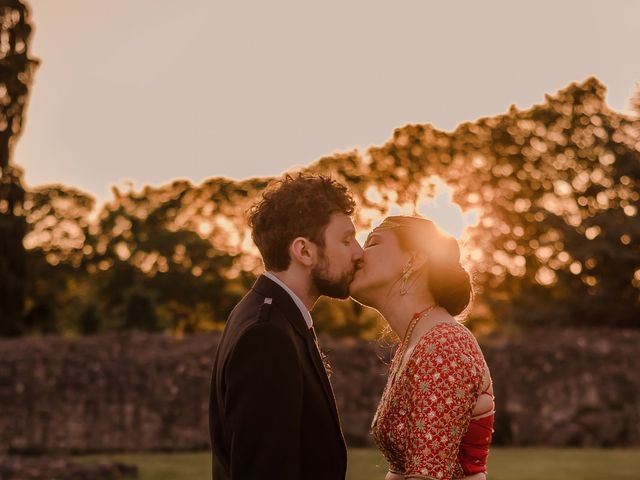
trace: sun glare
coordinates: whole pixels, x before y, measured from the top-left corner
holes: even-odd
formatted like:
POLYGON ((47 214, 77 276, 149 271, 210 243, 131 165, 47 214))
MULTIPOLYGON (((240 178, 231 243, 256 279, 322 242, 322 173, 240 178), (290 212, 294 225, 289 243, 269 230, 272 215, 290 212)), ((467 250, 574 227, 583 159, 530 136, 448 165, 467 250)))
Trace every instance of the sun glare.
MULTIPOLYGON (((403 204, 393 203, 389 206, 389 210, 387 215, 379 215, 377 211, 366 211, 364 216, 371 220, 372 229, 380 224, 386 216, 391 215, 410 215, 417 214, 433 221, 444 232, 460 240, 463 236, 466 228, 477 225, 479 220, 478 210, 463 211, 459 205, 452 200, 453 188, 445 183, 440 177, 432 177, 428 183, 433 186, 433 190, 422 188, 417 204, 403 204), (430 191, 435 192, 435 195, 430 193, 430 191)), ((375 202, 379 195, 376 191, 367 191, 368 198, 375 202)), ((365 231, 358 234, 358 239, 362 245, 370 231, 365 231)))
POLYGON ((424 197, 418 201, 416 209, 418 214, 430 219, 434 222, 445 232, 459 239, 463 236, 464 230, 467 227, 477 225, 479 216, 475 209, 465 212, 463 212, 460 206, 452 200, 453 189, 438 177, 434 182, 436 186, 436 194, 434 198, 424 197))

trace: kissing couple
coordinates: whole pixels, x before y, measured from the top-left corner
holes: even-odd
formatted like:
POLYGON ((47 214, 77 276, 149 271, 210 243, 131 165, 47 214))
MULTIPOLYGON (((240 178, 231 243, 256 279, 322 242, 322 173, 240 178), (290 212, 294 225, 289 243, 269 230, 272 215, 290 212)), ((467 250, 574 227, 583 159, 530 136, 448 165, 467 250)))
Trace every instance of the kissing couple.
POLYGON ((266 269, 229 316, 215 356, 210 391, 210 431, 213 456, 213 480, 345 480, 347 453, 332 387, 324 367, 310 312, 320 295, 343 299, 349 297, 378 311, 401 340, 394 356, 386 385, 371 426, 372 438, 390 465, 385 480, 418 479, 448 480, 453 479, 484 480, 494 417, 493 389, 490 374, 478 343, 470 331, 455 318, 468 309, 473 293, 470 277, 460 263, 460 250, 456 239, 443 233, 429 219, 413 216, 389 216, 370 233, 363 247, 359 246, 351 217, 356 205, 347 187, 324 176, 300 174, 272 182, 248 214, 252 235, 266 269))

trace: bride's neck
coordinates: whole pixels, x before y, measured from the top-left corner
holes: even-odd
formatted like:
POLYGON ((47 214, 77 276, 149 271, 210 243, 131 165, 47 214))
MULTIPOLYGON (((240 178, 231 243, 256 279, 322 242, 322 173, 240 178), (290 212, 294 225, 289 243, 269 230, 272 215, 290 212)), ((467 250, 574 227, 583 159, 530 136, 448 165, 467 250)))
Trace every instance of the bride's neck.
POLYGON ((399 296, 392 301, 383 306, 378 309, 396 335, 402 340, 413 317, 417 313, 434 304, 434 299, 427 295, 414 296, 409 293, 405 296, 399 296))

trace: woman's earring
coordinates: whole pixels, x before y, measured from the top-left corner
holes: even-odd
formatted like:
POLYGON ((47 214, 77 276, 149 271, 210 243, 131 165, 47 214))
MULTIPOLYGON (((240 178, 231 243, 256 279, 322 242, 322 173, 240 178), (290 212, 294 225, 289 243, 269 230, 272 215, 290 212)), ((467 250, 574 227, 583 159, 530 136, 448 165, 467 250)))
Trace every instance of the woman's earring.
POLYGON ((401 279, 402 282, 400 288, 400 295, 405 295, 409 292, 408 291, 407 283, 410 277, 413 272, 413 267, 411 263, 412 262, 408 262, 403 269, 403 271, 401 279))

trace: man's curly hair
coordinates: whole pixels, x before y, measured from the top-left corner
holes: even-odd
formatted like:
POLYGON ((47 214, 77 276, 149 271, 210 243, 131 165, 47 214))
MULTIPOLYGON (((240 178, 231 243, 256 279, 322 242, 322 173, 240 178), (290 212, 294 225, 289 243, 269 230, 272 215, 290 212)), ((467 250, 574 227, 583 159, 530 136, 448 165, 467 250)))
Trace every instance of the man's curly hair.
POLYGON ((304 237, 324 248, 324 234, 333 213, 353 214, 355 203, 347 187, 326 176, 300 173, 294 177, 288 174, 282 179, 271 183, 264 192, 261 199, 249 209, 249 224, 252 229, 252 237, 262 256, 266 270, 283 271, 289 267, 291 259, 288 250, 291 243, 296 237, 304 237))

